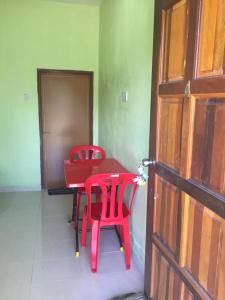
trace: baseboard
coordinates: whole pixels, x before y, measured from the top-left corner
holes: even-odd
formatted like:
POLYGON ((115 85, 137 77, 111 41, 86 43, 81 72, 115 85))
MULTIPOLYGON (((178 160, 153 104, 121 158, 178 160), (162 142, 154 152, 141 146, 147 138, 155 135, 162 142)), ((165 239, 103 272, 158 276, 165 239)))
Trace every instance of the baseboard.
POLYGON ((35 186, 10 186, 0 187, 0 193, 7 192, 28 192, 37 191, 41 191, 41 186, 39 185, 35 186))

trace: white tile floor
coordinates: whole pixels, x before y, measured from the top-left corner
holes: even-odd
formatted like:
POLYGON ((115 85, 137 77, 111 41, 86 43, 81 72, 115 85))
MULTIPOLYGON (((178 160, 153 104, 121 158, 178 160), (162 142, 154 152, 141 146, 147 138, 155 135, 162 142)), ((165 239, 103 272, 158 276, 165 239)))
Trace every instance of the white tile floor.
POLYGON ((49 196, 44 192, 6 193, 0 193, 0 300, 106 300, 116 295, 124 293, 143 290, 143 275, 133 257, 130 271, 126 271, 123 254, 119 251, 119 247, 115 232, 110 230, 101 231, 98 272, 94 274, 90 272, 89 243, 86 249, 81 249, 81 255, 78 259, 74 255, 74 231, 67 221, 70 216, 72 204, 72 195, 54 196, 49 196))

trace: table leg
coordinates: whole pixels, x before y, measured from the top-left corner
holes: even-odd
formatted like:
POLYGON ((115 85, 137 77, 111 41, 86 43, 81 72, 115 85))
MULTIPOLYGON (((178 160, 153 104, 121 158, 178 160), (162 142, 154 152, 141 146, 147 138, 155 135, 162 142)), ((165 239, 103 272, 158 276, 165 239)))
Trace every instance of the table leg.
POLYGON ((74 222, 75 236, 75 250, 76 248, 75 256, 78 257, 79 257, 80 253, 79 252, 79 227, 78 229, 79 223, 78 225, 79 219, 78 219, 79 217, 77 211, 77 195, 78 189, 76 188, 74 188, 73 193, 73 205, 72 218, 72 222, 74 222))
POLYGON ((75 220, 76 212, 77 200, 76 202, 77 198, 77 190, 75 187, 73 190, 73 203, 72 214, 71 223, 72 221, 75 225, 75 220))
POLYGON ((68 220, 68 223, 71 223, 72 226, 74 226, 75 222, 74 223, 75 219, 74 221, 75 217, 75 213, 76 207, 75 208, 76 204, 76 198, 74 198, 78 195, 75 195, 74 189, 70 189, 72 190, 73 197, 73 201, 72 214, 71 219, 68 220))

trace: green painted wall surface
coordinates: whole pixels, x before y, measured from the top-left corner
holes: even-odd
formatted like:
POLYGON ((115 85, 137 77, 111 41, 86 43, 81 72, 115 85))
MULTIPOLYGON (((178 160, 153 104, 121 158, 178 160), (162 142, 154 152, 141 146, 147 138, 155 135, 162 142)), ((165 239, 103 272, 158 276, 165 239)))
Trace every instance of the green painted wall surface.
MULTIPOLYGON (((152 54, 154 2, 153 0, 105 0, 100 9, 100 54, 99 83, 100 81, 99 98, 99 123, 100 127, 99 134, 99 144, 103 146, 107 151, 108 155, 117 158, 129 171, 137 172, 137 168, 142 158, 148 157, 149 141, 150 105, 151 72, 152 54), (129 95, 128 102, 121 102, 121 91, 128 91, 129 95)), ((145 236, 146 200, 147 188, 139 188, 139 189, 134 207, 132 221, 132 229, 134 244, 134 249, 137 253, 142 261, 144 261, 145 236)))
POLYGON ((21 186, 28 187, 40 185, 40 164, 37 84, 37 68, 86 70, 95 72, 94 93, 94 142, 98 143, 98 65, 99 25, 99 7, 69 4, 40 0, 0 0, 0 138, 1 142, 0 151, 0 187, 21 186), (24 100, 24 93, 31 93, 33 100, 24 100))

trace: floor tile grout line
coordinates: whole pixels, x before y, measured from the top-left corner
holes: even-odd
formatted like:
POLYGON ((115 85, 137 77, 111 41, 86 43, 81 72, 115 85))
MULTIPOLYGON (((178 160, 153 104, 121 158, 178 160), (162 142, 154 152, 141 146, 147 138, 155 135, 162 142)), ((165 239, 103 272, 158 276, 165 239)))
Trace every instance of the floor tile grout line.
MULTIPOLYGON (((39 199, 33 199, 39 201, 35 204, 35 211, 29 224, 34 230, 34 237, 30 236, 31 240, 31 248, 28 252, 29 256, 25 255, 25 260, 29 259, 29 266, 26 273, 26 286, 24 286, 26 294, 29 300, 53 300, 66 300, 77 299, 77 292, 86 294, 82 280, 76 281, 76 272, 74 269, 80 268, 80 275, 86 283, 86 278, 90 279, 90 290, 94 299, 102 300, 109 299, 115 292, 115 286, 119 277, 125 283, 126 273, 132 282, 139 282, 135 286, 140 289, 142 277, 139 273, 136 267, 127 272, 122 261, 124 254, 120 252, 119 248, 115 247, 117 240, 111 232, 109 239, 107 234, 101 239, 99 253, 99 268, 98 273, 93 275, 91 272, 88 259, 90 250, 90 244, 85 250, 81 252, 81 257, 77 260, 73 255, 73 238, 68 236, 68 238, 61 239, 64 233, 68 234, 70 230, 64 226, 60 234, 58 239, 56 239, 61 222, 59 222, 59 227, 55 227, 54 221, 51 217, 43 218, 46 207, 49 212, 57 213, 54 216, 58 216, 59 209, 69 208, 67 204, 63 207, 62 199, 56 203, 42 192, 38 195, 39 199), (107 282, 109 278, 112 279, 112 288, 109 286, 104 293, 100 293, 99 286, 99 280, 107 282), (55 283, 60 285, 58 286, 59 295, 55 292, 55 283), (43 226, 47 221, 47 231, 43 232, 43 226), (71 255, 67 255, 67 250, 72 249, 71 255), (78 289, 73 289, 75 281, 78 289), (55 251, 54 245, 60 248, 55 251), (38 226, 32 226, 34 222, 38 226), (48 238, 52 241, 48 244, 48 238), (103 260, 101 265, 101 256, 103 260), (44 205, 47 201, 47 206, 44 205), (53 253, 53 258, 50 257, 53 253)), ((132 288, 132 285, 122 285, 123 287, 118 291, 123 292, 125 287, 132 288)), ((58 219, 66 220, 66 213, 61 215, 58 219)), ((85 296, 78 299, 87 299, 85 296)), ((24 216, 28 213, 26 209, 24 216)))

